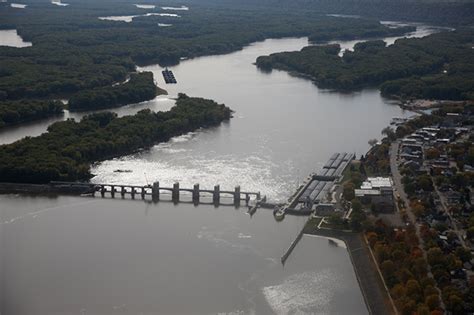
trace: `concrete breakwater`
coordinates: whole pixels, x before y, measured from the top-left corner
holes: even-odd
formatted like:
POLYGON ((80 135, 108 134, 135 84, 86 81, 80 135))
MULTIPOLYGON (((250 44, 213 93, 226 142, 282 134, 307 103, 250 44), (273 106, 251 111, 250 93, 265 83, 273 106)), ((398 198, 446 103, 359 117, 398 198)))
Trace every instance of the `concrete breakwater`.
POLYGON ((159 182, 155 182, 151 185, 140 186, 121 184, 98 184, 79 182, 73 182, 53 181, 48 184, 39 185, 35 184, 9 183, 0 183, 0 193, 52 194, 63 194, 82 195, 87 194, 92 195, 99 194, 103 197, 109 196, 113 198, 117 195, 123 197, 128 196, 133 199, 137 196, 143 199, 150 196, 153 201, 159 201, 165 194, 170 196, 172 201, 176 203, 183 201, 183 195, 189 196, 191 200, 194 204, 200 204, 205 198, 211 199, 213 204, 217 205, 221 204, 221 199, 231 199, 234 205, 239 206, 243 200, 247 206, 252 199, 258 206, 261 201, 266 201, 265 197, 261 198, 260 192, 246 192, 241 190, 240 186, 236 186, 234 190, 221 190, 219 185, 215 185, 213 189, 201 189, 199 184, 195 184, 192 188, 181 188, 179 183, 174 183, 172 187, 161 187, 159 182))
POLYGON ((303 236, 304 234, 304 227, 303 227, 295 239, 291 244, 287 250, 281 258, 281 263, 284 265, 286 261, 291 254, 294 249, 303 236))

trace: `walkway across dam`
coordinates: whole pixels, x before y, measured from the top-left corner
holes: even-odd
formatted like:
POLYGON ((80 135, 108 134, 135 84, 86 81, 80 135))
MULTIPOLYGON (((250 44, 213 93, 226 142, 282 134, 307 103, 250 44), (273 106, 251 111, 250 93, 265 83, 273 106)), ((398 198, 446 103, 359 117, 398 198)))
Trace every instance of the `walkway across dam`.
POLYGON ((115 184, 99 184, 75 182, 52 181, 50 184, 58 190, 66 191, 68 190, 76 192, 80 191, 83 194, 90 194, 92 195, 99 194, 103 197, 108 196, 114 198, 118 195, 122 197, 129 196, 134 200, 137 196, 143 199, 150 195, 153 201, 159 201, 163 195, 167 195, 171 197, 171 201, 177 203, 183 200, 183 196, 191 197, 191 201, 195 204, 201 204, 204 198, 211 199, 213 204, 217 205, 221 204, 221 199, 232 199, 235 206, 239 206, 243 200, 247 206, 252 199, 258 202, 266 199, 263 196, 263 200, 260 192, 242 192, 240 186, 236 186, 233 191, 225 190, 221 190, 219 185, 215 185, 213 189, 201 189, 199 184, 195 184, 192 188, 181 188, 178 182, 174 183, 172 187, 162 187, 159 182, 155 182, 151 185, 139 186, 115 184))

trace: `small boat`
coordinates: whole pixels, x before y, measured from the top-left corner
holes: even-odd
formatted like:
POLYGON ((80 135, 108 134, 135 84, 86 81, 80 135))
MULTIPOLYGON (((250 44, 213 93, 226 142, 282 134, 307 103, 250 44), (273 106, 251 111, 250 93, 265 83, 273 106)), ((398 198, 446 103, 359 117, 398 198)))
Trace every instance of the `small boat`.
POLYGON ((116 173, 130 173, 133 171, 131 170, 126 170, 118 169, 113 171, 116 173))

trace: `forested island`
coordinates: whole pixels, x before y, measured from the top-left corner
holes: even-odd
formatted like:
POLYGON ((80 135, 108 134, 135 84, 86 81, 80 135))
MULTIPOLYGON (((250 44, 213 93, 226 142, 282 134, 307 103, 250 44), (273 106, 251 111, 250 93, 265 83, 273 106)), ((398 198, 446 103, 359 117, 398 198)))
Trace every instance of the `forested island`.
POLYGON ((62 114, 64 106, 60 101, 48 101, 24 99, 17 101, 0 101, 0 128, 7 126, 21 123, 37 119, 44 118, 55 115, 62 114))
POLYGON ((156 87, 154 81, 152 72, 144 72, 140 73, 132 73, 129 80, 125 83, 112 86, 100 87, 95 89, 85 90, 74 94, 70 99, 68 104, 70 111, 82 111, 109 108, 116 107, 128 104, 141 102, 152 99, 158 94, 163 94, 165 91, 156 87))
POLYGON ((396 41, 394 45, 388 46, 382 40, 359 43, 355 46, 354 51, 345 51, 343 57, 339 57, 340 45, 308 46, 297 52, 276 53, 269 56, 262 56, 257 59, 258 67, 268 70, 273 68, 291 71, 310 76, 320 87, 341 90, 351 90, 374 86, 380 86, 383 95, 387 96, 413 99, 414 98, 461 100, 474 100, 474 70, 472 62, 474 58, 474 51, 471 46, 474 41, 474 31, 470 29, 464 29, 452 32, 444 32, 421 38, 400 39, 396 41))
POLYGON ((172 137, 184 134, 200 128, 215 126, 231 118, 232 111, 226 106, 207 99, 190 97, 180 93, 175 105, 169 112, 153 112, 149 110, 142 110, 135 115, 117 118, 116 114, 108 112, 93 114, 85 117, 79 122, 72 120, 55 123, 48 128, 48 132, 36 137, 28 137, 11 144, 0 146, 0 179, 4 182, 37 183, 47 183, 53 180, 66 180, 71 181, 91 179, 90 163, 108 158, 132 153, 136 150, 149 147, 157 143, 167 141, 172 137))

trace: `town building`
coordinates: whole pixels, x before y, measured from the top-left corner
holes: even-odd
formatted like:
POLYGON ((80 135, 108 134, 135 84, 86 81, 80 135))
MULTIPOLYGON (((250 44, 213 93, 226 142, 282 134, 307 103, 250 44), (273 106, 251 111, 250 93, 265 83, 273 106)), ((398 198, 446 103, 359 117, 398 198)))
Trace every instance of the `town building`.
POLYGON ((394 209, 393 184, 391 178, 387 177, 370 177, 364 182, 363 182, 360 189, 355 189, 355 196, 360 199, 364 203, 370 203, 374 205, 376 211, 383 212, 392 212, 394 209))

